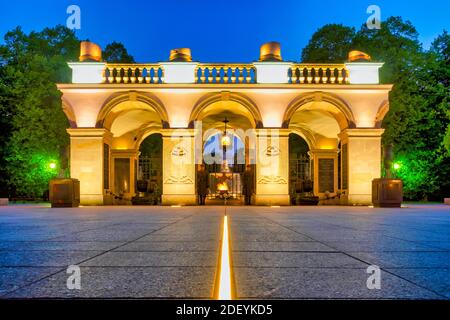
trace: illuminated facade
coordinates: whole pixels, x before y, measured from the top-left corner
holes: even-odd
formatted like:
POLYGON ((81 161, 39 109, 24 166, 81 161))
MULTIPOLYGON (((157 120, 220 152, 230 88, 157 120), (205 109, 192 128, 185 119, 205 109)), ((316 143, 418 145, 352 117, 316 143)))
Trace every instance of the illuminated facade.
POLYGON ((314 182, 314 194, 319 196, 340 194, 341 204, 367 204, 371 202, 371 181, 381 175, 381 123, 388 110, 388 94, 392 86, 379 84, 378 70, 383 64, 366 61, 348 62, 344 64, 303 64, 281 61, 280 49, 262 46, 260 61, 248 64, 208 64, 190 61, 190 50, 171 52, 171 61, 152 64, 112 64, 96 61, 68 63, 73 72, 72 83, 57 85, 63 94, 63 107, 71 126, 68 130, 71 144, 70 155, 71 176, 80 180, 82 205, 101 205, 113 202, 111 194, 121 194, 125 200, 135 195, 140 143, 154 132, 162 135, 162 204, 183 205, 196 203, 196 165, 202 162, 202 150, 210 128, 221 130, 225 116, 230 130, 238 130, 245 147, 245 162, 254 161, 255 175, 255 191, 252 203, 259 205, 286 205, 290 204, 289 177, 289 134, 296 134, 303 138, 309 149, 311 177, 314 182))

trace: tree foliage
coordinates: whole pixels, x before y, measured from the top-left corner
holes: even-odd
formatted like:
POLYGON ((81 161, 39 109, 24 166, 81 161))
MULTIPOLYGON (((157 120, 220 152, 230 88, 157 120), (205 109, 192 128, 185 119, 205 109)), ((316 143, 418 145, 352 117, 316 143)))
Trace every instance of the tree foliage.
POLYGON ((340 63, 344 62, 347 58, 349 50, 350 52, 352 40, 355 36, 355 29, 350 27, 343 26, 342 24, 327 24, 315 32, 307 45, 302 52, 302 61, 311 63, 318 62, 324 62, 324 61, 340 63))
MULTIPOLYGON (((410 21, 404 21, 399 17, 390 17, 381 23, 381 28, 370 30, 364 24, 355 34, 347 33, 349 37, 336 37, 337 30, 345 30, 345 26, 327 25, 316 32, 302 54, 303 61, 341 62, 332 51, 339 46, 347 50, 358 50, 368 53, 374 61, 381 61, 385 63, 380 72, 380 82, 395 84, 389 96, 390 110, 382 123, 385 130, 383 137, 383 145, 394 144, 395 162, 402 164, 395 174, 403 180, 406 199, 437 199, 450 195, 450 166, 449 89, 448 82, 450 77, 449 54, 449 36, 445 31, 435 40, 429 51, 423 50, 418 38, 418 33, 410 21), (327 52, 331 52, 327 57, 323 54, 327 52), (321 59, 316 59, 315 55, 321 59)), ((344 53, 338 53, 342 57, 344 53)))
POLYGON ((106 46, 103 52, 103 60, 104 60, 111 63, 133 63, 135 62, 134 57, 130 55, 125 47, 122 43, 114 41, 106 46))
POLYGON ((26 35, 19 27, 7 33, 4 38, 4 45, 0 47, 0 55, 3 62, 0 79, 0 89, 2 93, 0 103, 0 111, 5 121, 2 120, 2 180, 8 187, 8 193, 12 196, 40 197, 47 188, 49 179, 57 175, 59 168, 67 162, 61 155, 68 144, 68 137, 66 131, 68 123, 61 106, 61 94, 56 87, 56 83, 70 81, 70 71, 66 62, 77 58, 79 51, 79 42, 72 31, 62 26, 58 26, 26 35), (53 162, 58 165, 53 169, 48 166, 53 162))

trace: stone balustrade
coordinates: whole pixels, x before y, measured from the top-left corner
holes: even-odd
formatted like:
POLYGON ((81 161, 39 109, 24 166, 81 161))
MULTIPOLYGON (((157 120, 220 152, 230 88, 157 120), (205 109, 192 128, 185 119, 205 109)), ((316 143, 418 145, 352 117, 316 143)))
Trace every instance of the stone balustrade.
POLYGON ((295 64, 290 68, 289 73, 289 83, 296 84, 349 84, 348 71, 346 68, 345 64, 295 64))
POLYGON ((128 84, 126 83, 135 84, 152 84, 163 83, 164 78, 163 69, 159 64, 106 64, 106 65, 103 71, 103 83, 119 83, 128 84))
POLYGON ((195 71, 195 82, 204 84, 209 83, 235 83, 239 84, 246 83, 256 83, 256 74, 255 67, 251 64, 199 64, 195 71))
POLYGON ((379 84, 378 70, 383 63, 363 62, 349 62, 341 64, 302 63, 280 62, 257 62, 246 64, 224 64, 189 62, 164 62, 152 64, 115 64, 100 62, 80 62, 68 63, 73 70, 72 83, 133 84, 158 84, 167 83, 216 84, 335 84, 343 85, 352 84, 379 84))

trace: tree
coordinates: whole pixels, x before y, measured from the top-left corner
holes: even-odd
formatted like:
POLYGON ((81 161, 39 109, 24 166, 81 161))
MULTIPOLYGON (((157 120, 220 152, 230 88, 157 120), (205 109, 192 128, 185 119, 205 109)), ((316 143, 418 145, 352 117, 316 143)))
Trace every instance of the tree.
POLYGON ((395 159, 401 165, 396 174, 403 180, 405 196, 412 199, 441 198, 450 194, 450 157, 444 146, 450 144, 450 132, 446 137, 445 132, 449 125, 449 94, 448 83, 450 76, 448 34, 445 32, 437 38, 429 51, 424 51, 418 39, 418 33, 412 24, 399 17, 390 17, 381 23, 381 28, 370 30, 364 25, 355 33, 346 33, 348 37, 336 37, 337 29, 346 30, 344 26, 337 27, 325 26, 316 32, 302 53, 303 61, 314 62, 320 60, 330 62, 342 62, 343 52, 340 59, 336 59, 336 47, 341 46, 347 50, 359 50, 370 54, 373 61, 383 61, 384 65, 380 71, 380 79, 382 83, 393 83, 394 86, 389 96, 390 109, 383 122, 384 129, 383 145, 393 144, 395 159))
POLYGON ((75 60, 79 52, 79 42, 72 31, 62 26, 58 26, 54 28, 47 28, 39 32, 32 32, 26 35, 19 27, 5 34, 5 44, 0 47, 0 59, 4 62, 0 76, 0 90, 2 90, 2 99, 0 99, 0 108, 2 115, 6 115, 8 124, 6 132, 2 133, 3 143, 2 160, 5 165, 2 179, 7 180, 10 193, 17 196, 40 197, 47 188, 49 179, 57 175, 59 165, 68 159, 62 159, 60 150, 64 149, 68 144, 68 137, 66 131, 68 122, 62 110, 61 101, 61 94, 57 89, 55 83, 68 82, 70 78, 70 70, 65 61, 75 60), (58 164, 56 168, 51 168, 50 163, 58 164))
POLYGON ((103 52, 103 60, 104 60, 111 63, 134 63, 135 61, 133 57, 129 54, 127 50, 122 43, 118 42, 112 42, 106 46, 103 52))
POLYGON ((331 62, 342 63, 347 60, 348 53, 351 49, 352 41, 355 35, 355 29, 350 27, 343 26, 342 24, 327 24, 315 32, 307 45, 302 52, 302 62, 331 62))

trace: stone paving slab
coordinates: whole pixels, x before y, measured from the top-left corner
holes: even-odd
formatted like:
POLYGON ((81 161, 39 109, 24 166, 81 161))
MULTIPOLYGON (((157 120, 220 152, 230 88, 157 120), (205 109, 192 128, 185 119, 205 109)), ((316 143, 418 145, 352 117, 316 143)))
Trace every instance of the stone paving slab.
POLYGON ((61 268, 49 267, 0 267, 0 298, 7 293, 18 289, 21 287, 43 278, 54 273, 58 272, 61 268))
POLYGON ((369 266, 364 263, 339 252, 234 252, 233 254, 233 263, 235 267, 275 267, 279 268, 292 267, 327 268, 354 268, 358 267, 361 268, 369 266))
POLYGON ((119 246, 125 242, 101 241, 33 241, 5 241, 0 243, 0 251, 52 251, 56 250, 63 251, 103 251, 110 250, 119 246))
POLYGON ((101 253, 101 251, 0 251, 0 267, 28 266, 31 267, 66 267, 70 265, 75 264, 95 256, 101 253))
POLYGON ((392 268, 387 270, 392 273, 410 281, 417 283, 422 286, 444 295, 448 298, 450 298, 450 268, 408 268, 392 268))
POLYGON ((171 266, 192 267, 215 267, 218 259, 217 252, 206 251, 204 252, 193 251, 173 252, 149 252, 145 251, 137 252, 131 252, 115 251, 113 252, 107 252, 101 255, 83 263, 83 266, 146 266, 160 266, 167 267, 171 266))
POLYGON ((139 298, 190 298, 205 299, 212 298, 213 293, 212 289, 215 273, 215 268, 192 267, 186 268, 178 267, 81 267, 81 290, 69 290, 66 285, 67 277, 64 271, 20 290, 8 294, 5 298, 54 298, 58 297, 73 298, 77 297, 92 298, 126 298, 130 297, 139 298))
POLYGON ((407 268, 450 268, 450 252, 423 252, 418 252, 353 252, 352 255, 369 263, 377 265, 381 267, 390 268, 394 267, 407 268))
POLYGON ((386 299, 442 299, 443 297, 390 274, 382 272, 381 276, 382 282, 380 290, 369 290, 366 285, 368 275, 365 268, 347 269, 333 269, 275 268, 235 268, 237 287, 237 297, 245 299, 261 298, 284 299, 373 299, 381 298, 386 299))
MULTIPOLYGON (((229 218, 231 244, 237 292, 241 298, 315 298, 450 299, 450 208, 437 205, 420 205, 399 209, 383 208, 322 206, 314 207, 226 207, 229 218), (382 290, 369 290, 366 286, 367 277, 366 268, 370 263, 382 266, 382 290)), ((13 297, 80 297, 211 298, 217 266, 224 207, 217 206, 172 208, 168 207, 89 207, 53 209, 43 206, 10 206, 0 208, 0 296, 13 297), (68 290, 66 269, 69 264, 81 264, 82 291, 68 290)))
POLYGON ((219 250, 219 242, 217 241, 156 241, 136 241, 131 243, 130 243, 113 250, 114 251, 136 251, 140 252, 149 251, 166 251, 170 252, 185 251, 215 251, 219 250))
POLYGON ((299 241, 269 241, 265 242, 247 241, 232 241, 232 249, 235 251, 273 251, 277 252, 292 251, 296 251, 300 252, 309 251, 334 252, 336 250, 324 244, 317 242, 307 241, 303 242, 299 241))

